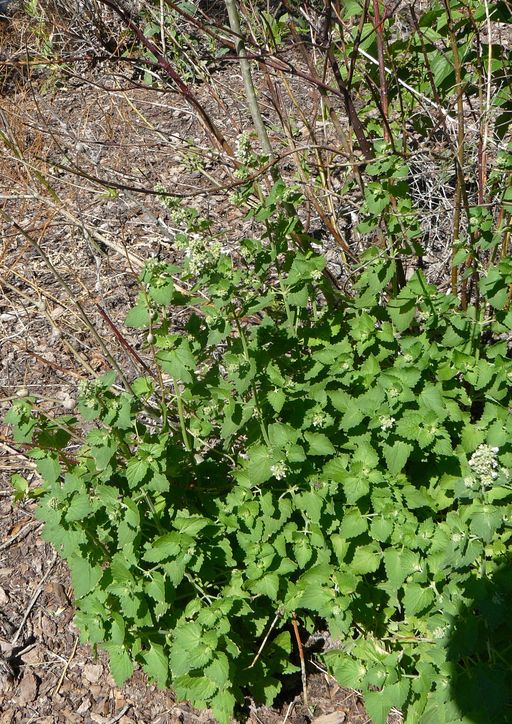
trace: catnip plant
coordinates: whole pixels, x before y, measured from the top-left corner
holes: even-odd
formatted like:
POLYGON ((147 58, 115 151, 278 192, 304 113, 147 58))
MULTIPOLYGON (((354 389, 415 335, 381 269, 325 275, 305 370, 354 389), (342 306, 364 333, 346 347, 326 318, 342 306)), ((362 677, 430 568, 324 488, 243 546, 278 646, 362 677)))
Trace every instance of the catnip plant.
MULTIPOLYGON (((506 600, 512 508, 511 359, 507 341, 512 325, 508 294, 509 260, 496 263, 479 285, 483 304, 462 310, 456 297, 436 289, 418 269, 400 291, 394 291, 395 260, 378 247, 367 251, 350 293, 331 293, 323 255, 293 246, 300 222, 280 210, 280 185, 253 213, 265 222, 265 235, 241 240, 236 255, 209 246, 207 229, 196 214, 175 216, 184 236, 196 234, 181 262, 173 265, 152 258, 141 275, 139 296, 125 323, 137 332, 154 362, 123 389, 113 372, 81 386, 76 413, 48 419, 30 395, 17 400, 8 415, 17 443, 28 445, 43 482, 34 490, 19 476, 14 480, 18 497, 35 496, 44 536, 69 564, 74 588, 77 622, 83 640, 108 651, 113 676, 120 685, 140 665, 157 684, 200 707, 211 707, 217 720, 227 723, 248 696, 269 705, 275 700, 285 678, 296 674, 292 620, 298 620, 307 635, 325 631, 326 649, 315 654, 342 684, 362 691, 367 711, 375 722, 383 724, 392 706, 403 711, 406 722, 468 721, 483 704, 479 693, 491 675, 510 682, 511 668, 501 649, 510 629, 506 600), (177 308, 186 321, 178 332, 172 322, 177 308), (67 449, 72 436, 82 438, 81 446, 67 449)), ((510 687, 485 700, 486 713, 495 721, 510 707, 510 687)))

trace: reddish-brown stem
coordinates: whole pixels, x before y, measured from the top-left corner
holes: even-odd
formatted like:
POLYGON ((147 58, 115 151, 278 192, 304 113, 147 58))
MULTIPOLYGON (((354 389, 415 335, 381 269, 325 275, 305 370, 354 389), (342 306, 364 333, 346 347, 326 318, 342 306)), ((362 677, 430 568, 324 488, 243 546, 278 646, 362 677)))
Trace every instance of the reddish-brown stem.
POLYGON ((296 614, 294 611, 292 614, 292 625, 296 639, 300 662, 302 684, 303 692, 304 705, 307 709, 308 706, 307 679, 305 657, 303 647, 300 636, 296 614))
POLYGON ((380 101, 384 124, 383 125, 383 133, 385 141, 390 141, 390 132, 388 120, 388 98, 386 76, 384 57, 383 26, 383 21, 380 16, 379 0, 373 0, 374 15, 377 50, 379 69, 380 101))
POLYGON ((124 336, 102 307, 96 302, 96 306, 101 316, 108 325, 114 334, 116 338, 125 349, 151 377, 155 377, 155 375, 133 347, 124 336))
POLYGON ((113 0, 102 0, 100 1, 115 12, 132 31, 140 43, 155 56, 157 65, 174 84, 192 108, 198 113, 199 117, 206 129, 212 136, 221 149, 225 151, 229 156, 234 157, 234 152, 230 145, 210 117, 203 106, 190 89, 175 70, 167 58, 135 22, 130 15, 113 0))

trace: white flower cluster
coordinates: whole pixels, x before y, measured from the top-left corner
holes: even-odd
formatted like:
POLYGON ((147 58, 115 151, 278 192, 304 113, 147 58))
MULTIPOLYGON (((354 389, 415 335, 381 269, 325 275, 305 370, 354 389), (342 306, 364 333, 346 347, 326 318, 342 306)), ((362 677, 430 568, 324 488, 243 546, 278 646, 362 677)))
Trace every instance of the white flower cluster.
POLYGON ((380 424, 382 429, 384 430, 388 430, 393 428, 395 424, 396 420, 394 417, 385 415, 381 415, 379 419, 380 424))
POLYGON ((251 158, 252 152, 249 134, 245 130, 237 137, 235 149, 235 153, 238 160, 243 163, 248 163, 251 158))
POLYGON ((100 386, 96 380, 80 380, 78 387, 78 393, 80 398, 85 406, 90 407, 94 406, 96 396, 101 386, 100 386))
POLYGON ((217 242, 210 242, 200 234, 192 233, 188 237, 188 242, 185 254, 189 261, 189 269, 192 274, 199 274, 211 261, 213 256, 218 256, 222 250, 221 245, 217 242))
POLYGON ((313 415, 312 421, 312 425, 317 428, 322 427, 324 427, 327 421, 327 415, 323 412, 318 412, 313 415))
POLYGON ((469 465, 475 476, 479 480, 483 487, 491 487, 493 483, 498 477, 498 471, 497 473, 498 463, 497 456, 499 452, 499 447, 491 447, 485 444, 479 445, 469 460, 469 465))
POLYGON ((288 470, 287 465, 283 462, 279 462, 271 466, 271 471, 273 475, 277 480, 281 480, 285 478, 287 474, 288 470))

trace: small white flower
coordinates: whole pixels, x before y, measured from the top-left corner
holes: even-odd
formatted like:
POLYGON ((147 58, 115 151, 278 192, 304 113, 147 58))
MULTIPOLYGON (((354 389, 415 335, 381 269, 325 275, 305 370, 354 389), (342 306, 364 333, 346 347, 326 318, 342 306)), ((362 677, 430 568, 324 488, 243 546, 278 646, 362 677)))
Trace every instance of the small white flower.
POLYGON ((475 483, 475 478, 472 476, 468 476, 464 477, 464 486, 469 489, 472 489, 475 483))
POLYGON ((379 419, 381 426, 383 430, 388 430, 393 428, 396 422, 396 421, 395 417, 382 415, 379 419))
POLYGON ((325 423, 326 419, 326 415, 322 412, 318 412, 313 416, 312 421, 312 425, 315 427, 322 427, 325 423))
POLYGON ((493 481, 497 479, 498 475, 496 470, 498 463, 496 457, 499 452, 499 447, 491 447, 485 444, 478 446, 469 460, 469 465, 480 482, 483 488, 487 488, 492 486, 493 481))
POLYGON ((434 629, 432 633, 433 638, 437 639, 441 639, 444 635, 446 630, 446 627, 439 626, 434 629))
POLYGON ((284 462, 279 462, 271 466, 271 471, 274 477, 278 480, 284 479, 287 475, 288 469, 284 462))

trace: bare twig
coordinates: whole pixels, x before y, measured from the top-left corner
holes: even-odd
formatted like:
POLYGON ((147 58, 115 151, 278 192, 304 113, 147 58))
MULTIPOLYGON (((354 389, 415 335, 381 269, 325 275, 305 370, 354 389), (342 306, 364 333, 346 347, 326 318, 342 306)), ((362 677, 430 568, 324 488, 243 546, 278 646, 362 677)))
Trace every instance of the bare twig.
POLYGON ((277 612, 258 650, 254 658, 248 668, 249 669, 254 667, 260 656, 270 636, 273 629, 282 615, 281 611, 277 611, 277 612))
POLYGON ((283 724, 287 724, 286 723, 295 705, 295 701, 291 701, 287 709, 287 711, 285 717, 283 721, 283 724))
POLYGON ((79 640, 78 635, 75 640, 73 648, 71 654, 67 660, 57 683, 53 691, 54 696, 59 693, 60 688, 63 682, 67 672, 70 664, 75 655, 79 640))
POLYGON ((36 521, 31 521, 25 525, 14 535, 10 537, 0 545, 0 552, 8 548, 16 541, 22 539, 32 531, 39 530, 43 524, 36 521))
POLYGON ((38 586, 31 598, 25 610, 22 620, 15 633, 10 643, 10 647, 14 647, 17 642, 26 623, 34 605, 44 589, 44 584, 52 571, 57 559, 57 553, 55 552, 50 562, 46 572, 40 581, 38 586))
POLYGON ((132 704, 126 704, 120 711, 108 720, 107 720, 106 724, 116 724, 124 715, 129 709, 131 705, 132 704))

